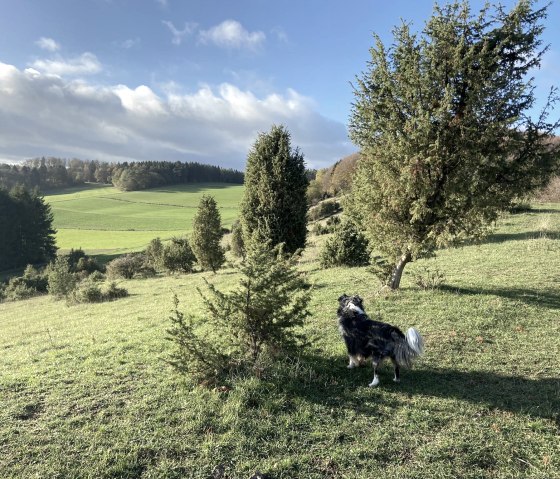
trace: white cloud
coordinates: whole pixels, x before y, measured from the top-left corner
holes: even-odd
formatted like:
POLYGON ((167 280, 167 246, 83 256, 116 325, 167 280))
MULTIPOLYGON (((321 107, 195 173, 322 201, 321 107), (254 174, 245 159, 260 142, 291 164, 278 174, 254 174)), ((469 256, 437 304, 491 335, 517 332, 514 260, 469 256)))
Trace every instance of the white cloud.
POLYGON ((203 30, 199 32, 199 41, 204 44, 214 44, 219 47, 233 49, 247 49, 255 51, 263 44, 266 39, 266 35, 261 31, 249 32, 238 22, 234 20, 225 20, 224 22, 207 30, 203 30))
POLYGON ((77 57, 68 60, 58 56, 56 59, 42 59, 34 61, 31 65, 33 68, 43 73, 63 76, 66 75, 83 75, 99 73, 102 69, 102 65, 94 54, 87 52, 77 57))
POLYGON ((182 30, 177 29, 171 21, 162 21, 163 24, 166 25, 171 32, 173 36, 172 43, 179 46, 182 42, 184 37, 193 34, 197 27, 196 23, 189 22, 185 22, 184 27, 182 30))
POLYGON ((130 49, 140 44, 140 38, 137 37, 133 39, 128 39, 119 43, 117 43, 118 46, 124 49, 130 49))
POLYGON ((157 0, 155 1, 163 7, 166 8, 168 7, 168 0, 157 0))
POLYGON ((179 93, 184 90, 177 84, 160 96, 145 84, 134 88, 124 85, 102 86, 86 81, 70 81, 62 77, 42 74, 36 69, 29 68, 23 71, 13 66, 0 63, 0 123, 3 127, 0 143, 0 158, 12 160, 47 155, 116 161, 153 160, 184 161, 197 161, 243 169, 247 154, 259 132, 268 131, 272 124, 284 124, 292 134, 292 145, 300 147, 309 166, 318 168, 330 165, 356 149, 348 142, 345 125, 320 116, 313 101, 293 90, 260 96, 231 84, 225 83, 215 88, 204 84, 195 92, 179 93))
POLYGON ((52 52, 58 51, 60 48, 60 44, 57 43, 54 39, 45 37, 41 37, 40 39, 35 42, 35 44, 39 46, 42 49, 52 52))

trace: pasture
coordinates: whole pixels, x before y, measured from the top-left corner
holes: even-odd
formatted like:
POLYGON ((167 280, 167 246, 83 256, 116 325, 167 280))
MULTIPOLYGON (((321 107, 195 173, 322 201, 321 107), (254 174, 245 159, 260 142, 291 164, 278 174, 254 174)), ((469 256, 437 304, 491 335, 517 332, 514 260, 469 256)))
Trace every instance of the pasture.
MULTIPOLYGON (((165 361, 172 345, 166 339, 173 291, 180 297, 181 309, 205 319, 197 287, 204 289, 204 278, 223 290, 234 287, 237 276, 233 270, 122 281, 132 295, 117 302, 71 306, 43 297, 0 305, 0 478, 249 478, 257 469, 274 479, 313 478, 560 478, 560 204, 536 205, 532 211, 502 217, 494 234, 481 244, 440 251, 436 257, 407 265, 399 293, 381 292, 377 279, 365 268, 320 269, 317 256, 325 237, 311 237, 299 266, 313 285, 311 316, 304 327, 309 344, 296 356, 279 358, 256 377, 240 374, 209 390, 177 377, 165 361), (382 368, 379 388, 367 388, 372 369, 347 370, 345 352, 336 327, 337 297, 343 292, 361 294, 368 312, 402 328, 416 326, 426 339, 426 352, 412 370, 403 371, 401 384, 393 384, 390 364, 382 368), (415 277, 431 278, 439 271, 445 275, 439 287, 430 290, 417 287, 415 277)), ((179 195, 170 195, 169 203, 180 203, 179 195)), ((150 198, 147 191, 134 197, 150 198)))
POLYGON ((113 187, 90 184, 85 187, 63 189, 58 193, 45 196, 46 201, 52 207, 57 244, 63 251, 80 247, 89 254, 114 254, 144 249, 151 239, 158 237, 165 241, 174 236, 180 236, 190 232, 192 221, 202 194, 208 194, 214 196, 220 210, 223 226, 230 227, 238 215, 238 207, 242 196, 243 186, 239 185, 219 184, 201 184, 176 185, 141 191, 123 192, 113 187))

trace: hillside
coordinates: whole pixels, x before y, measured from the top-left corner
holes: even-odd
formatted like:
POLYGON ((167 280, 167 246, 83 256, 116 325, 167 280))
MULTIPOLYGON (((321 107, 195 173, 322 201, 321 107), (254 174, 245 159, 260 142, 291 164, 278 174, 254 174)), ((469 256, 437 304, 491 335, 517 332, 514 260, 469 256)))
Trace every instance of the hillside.
POLYGON ((249 478, 257 469, 274 479, 303 477, 312 479, 382 477, 425 478, 560 478, 558 335, 560 248, 560 204, 547 204, 522 214, 503 217, 495 234, 482 244, 441 251, 435 259, 414 262, 407 268, 400 293, 380 293, 378 283, 366 268, 319 269, 317 254, 325 237, 311 237, 300 266, 314 286, 310 317, 304 329, 310 344, 293 357, 280 357, 260 374, 260 379, 240 375, 209 391, 179 379, 165 362, 171 346, 165 338, 173 291, 179 296, 182 310, 196 315, 203 325, 205 315, 196 287, 204 288, 205 278, 222 290, 235 286, 234 270, 121 282, 132 295, 117 302, 71 306, 43 297, 0 305, 0 477, 144 478, 249 478), (370 389, 371 368, 349 371, 336 324, 337 298, 343 293, 361 294, 368 312, 402 328, 416 326, 426 338, 426 353, 411 371, 403 371, 401 384, 393 384, 389 365, 382 368, 380 388, 370 389), (414 277, 433 278, 445 275, 438 289, 419 289, 414 277))
POLYGON ((56 238, 58 247, 64 250, 81 247, 90 254, 100 253, 112 254, 143 249, 154 237, 159 237, 163 240, 190 232, 192 219, 195 213, 202 194, 208 194, 215 197, 222 217, 222 224, 229 228, 238 215, 238 209, 244 186, 218 183, 206 183, 189 185, 176 185, 141 191, 123 192, 114 187, 90 184, 86 187, 67 188, 45 197, 46 202, 51 205, 54 218, 54 226, 57 230, 56 238))

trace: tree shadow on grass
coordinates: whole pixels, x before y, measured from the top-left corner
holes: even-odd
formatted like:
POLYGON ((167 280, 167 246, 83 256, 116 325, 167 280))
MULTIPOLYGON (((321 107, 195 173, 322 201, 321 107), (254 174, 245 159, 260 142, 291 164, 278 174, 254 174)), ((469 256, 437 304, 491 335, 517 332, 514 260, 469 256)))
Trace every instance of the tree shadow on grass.
POLYGON ((330 360, 317 354, 302 359, 316 374, 313 380, 302 381, 295 377, 285 378, 278 386, 283 392, 336 410, 349 409, 368 415, 378 415, 380 404, 399 407, 406 398, 417 396, 455 399, 490 408, 521 414, 527 414, 553 420, 560 426, 560 380, 553 378, 531 379, 523 377, 483 371, 462 371, 451 369, 421 368, 403 371, 400 384, 392 382, 392 367, 386 365, 380 369, 380 386, 369 389, 368 384, 372 379, 372 370, 370 366, 347 371, 344 358, 330 360))
POLYGON ((560 310, 560 291, 556 290, 544 289, 512 288, 468 288, 450 285, 443 285, 439 287, 440 290, 461 295, 490 295, 499 296, 506 299, 520 301, 529 305, 544 307, 550 309, 556 309, 560 310))
POLYGON ((495 244, 504 243, 510 241, 525 241, 547 237, 549 239, 556 240, 560 239, 560 234, 554 232, 532 231, 526 231, 519 233, 501 233, 493 234, 489 236, 480 242, 475 244, 495 244))

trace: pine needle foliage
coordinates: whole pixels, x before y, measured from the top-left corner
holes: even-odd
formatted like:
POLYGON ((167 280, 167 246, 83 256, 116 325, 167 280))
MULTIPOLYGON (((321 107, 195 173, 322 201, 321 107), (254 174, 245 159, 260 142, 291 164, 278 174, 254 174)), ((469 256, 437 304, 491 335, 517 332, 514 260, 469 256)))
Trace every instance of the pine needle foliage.
POLYGON ((179 373, 190 377, 197 382, 201 383, 212 384, 226 368, 228 364, 227 358, 202 334, 195 332, 195 319, 190 315, 186 316, 179 309, 179 300, 176 293, 173 297, 173 309, 170 316, 171 326, 167 331, 167 339, 174 343, 175 348, 166 361, 179 373))
POLYGON ((211 317, 221 325, 220 330, 228 331, 234 354, 255 364, 265 349, 272 353, 276 351, 290 349, 301 343, 303 339, 298 329, 309 314, 307 309, 310 299, 309 288, 295 266, 298 255, 286 255, 282 245, 271 246, 271 241, 264 243, 253 240, 246 245, 246 257, 236 266, 241 276, 238 288, 230 292, 221 292, 208 282, 209 295, 202 297, 211 317))
POLYGON ((271 240, 273 246, 284 242, 286 252, 292 253, 305 246, 306 236, 307 189, 309 182, 306 174, 303 155, 297 148, 292 150, 289 130, 282 126, 272 126, 270 131, 259 135, 248 155, 245 177, 245 191, 241 206, 241 220, 245 239, 250 238, 256 233, 263 242, 271 240))
POLYGON ((388 285, 398 289, 404 266, 414 259, 431 255, 437 248, 483 237, 497 218, 514 200, 544 185, 558 168, 558 146, 550 142, 554 131, 560 125, 559 121, 547 121, 557 97, 553 88, 540 115, 535 121, 527 113, 535 104, 535 90, 529 72, 539 66, 546 48, 540 39, 548 8, 534 9, 535 0, 520 0, 511 11, 488 4, 476 15, 472 13, 468 2, 455 2, 442 6, 436 5, 433 15, 420 34, 414 34, 406 23, 394 29, 394 42, 388 49, 376 35, 367 70, 357 81, 349 128, 351 138, 362 150, 347 209, 358 223, 367 227, 370 239, 395 266, 388 285))
POLYGON ((204 270, 211 270, 215 273, 225 262, 225 253, 223 248, 220 243, 222 235, 221 217, 215 199, 211 196, 204 194, 200 201, 197 212, 193 219, 192 227, 193 229, 190 244, 199 265, 204 270))

